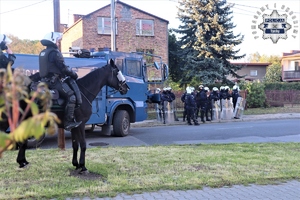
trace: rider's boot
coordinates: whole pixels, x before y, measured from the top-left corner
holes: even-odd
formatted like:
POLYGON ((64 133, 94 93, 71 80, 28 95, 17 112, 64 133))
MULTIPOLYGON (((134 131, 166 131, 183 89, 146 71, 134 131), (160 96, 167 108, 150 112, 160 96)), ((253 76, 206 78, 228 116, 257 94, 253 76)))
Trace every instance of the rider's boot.
POLYGON ((76 122, 75 118, 74 120, 74 115, 75 105, 73 104, 68 104, 66 107, 65 113, 64 128, 65 130, 69 131, 74 128, 78 127, 82 122, 83 121, 77 122, 76 122))

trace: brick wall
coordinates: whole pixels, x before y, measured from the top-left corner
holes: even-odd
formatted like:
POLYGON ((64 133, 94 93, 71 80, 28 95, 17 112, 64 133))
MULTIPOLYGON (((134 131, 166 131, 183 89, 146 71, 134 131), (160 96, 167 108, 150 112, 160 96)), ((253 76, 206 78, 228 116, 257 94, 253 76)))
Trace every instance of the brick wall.
MULTIPOLYGON (((117 32, 116 39, 116 47, 118 51, 130 52, 135 51, 138 49, 154 49, 154 54, 161 56, 163 60, 163 62, 168 63, 168 22, 147 13, 141 11, 125 4, 118 2, 116 5, 117 32), (154 20, 154 36, 136 36, 136 19, 147 19, 154 20)), ((80 48, 90 49, 94 48, 97 52, 98 48, 111 47, 111 39, 110 35, 102 35, 97 33, 97 17, 110 17, 110 6, 106 6, 90 14, 83 17, 81 22, 82 26, 81 35, 79 32, 78 28, 81 28, 77 25, 71 27, 64 33, 64 37, 62 43, 62 49, 68 49, 71 44, 80 44, 80 48), (83 39, 79 40, 80 36, 83 39)))

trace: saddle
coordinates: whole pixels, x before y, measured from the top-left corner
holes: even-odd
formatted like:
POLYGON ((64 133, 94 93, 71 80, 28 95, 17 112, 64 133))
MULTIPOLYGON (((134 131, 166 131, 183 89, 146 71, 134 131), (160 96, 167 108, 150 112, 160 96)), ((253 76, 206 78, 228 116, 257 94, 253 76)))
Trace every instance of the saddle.
MULTIPOLYGON (((51 111, 52 109, 55 110, 64 110, 66 101, 64 98, 61 98, 57 89, 53 89, 49 88, 50 94, 51 92, 52 100, 52 104, 51 111)), ((33 82, 31 83, 29 89, 30 87, 30 91, 37 91, 37 87, 40 82, 40 81, 36 82, 33 82)))

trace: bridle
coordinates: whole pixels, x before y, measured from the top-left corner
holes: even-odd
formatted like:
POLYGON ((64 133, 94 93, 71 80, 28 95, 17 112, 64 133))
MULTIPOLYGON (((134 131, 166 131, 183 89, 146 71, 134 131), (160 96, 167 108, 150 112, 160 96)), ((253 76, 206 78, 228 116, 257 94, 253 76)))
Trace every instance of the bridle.
POLYGON ((118 66, 110 66, 113 67, 112 72, 112 79, 115 72, 116 70, 117 72, 117 77, 119 82, 118 83, 118 90, 121 94, 126 92, 126 87, 128 91, 128 89, 130 89, 126 82, 125 78, 122 73, 117 67, 118 66))

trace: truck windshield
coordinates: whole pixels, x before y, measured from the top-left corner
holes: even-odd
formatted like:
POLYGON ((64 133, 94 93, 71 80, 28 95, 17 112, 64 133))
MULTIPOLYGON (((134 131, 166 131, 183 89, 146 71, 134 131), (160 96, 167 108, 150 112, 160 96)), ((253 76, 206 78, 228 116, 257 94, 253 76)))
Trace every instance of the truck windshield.
POLYGON ((141 62, 138 60, 130 60, 126 59, 126 75, 136 77, 142 77, 141 68, 141 62))

